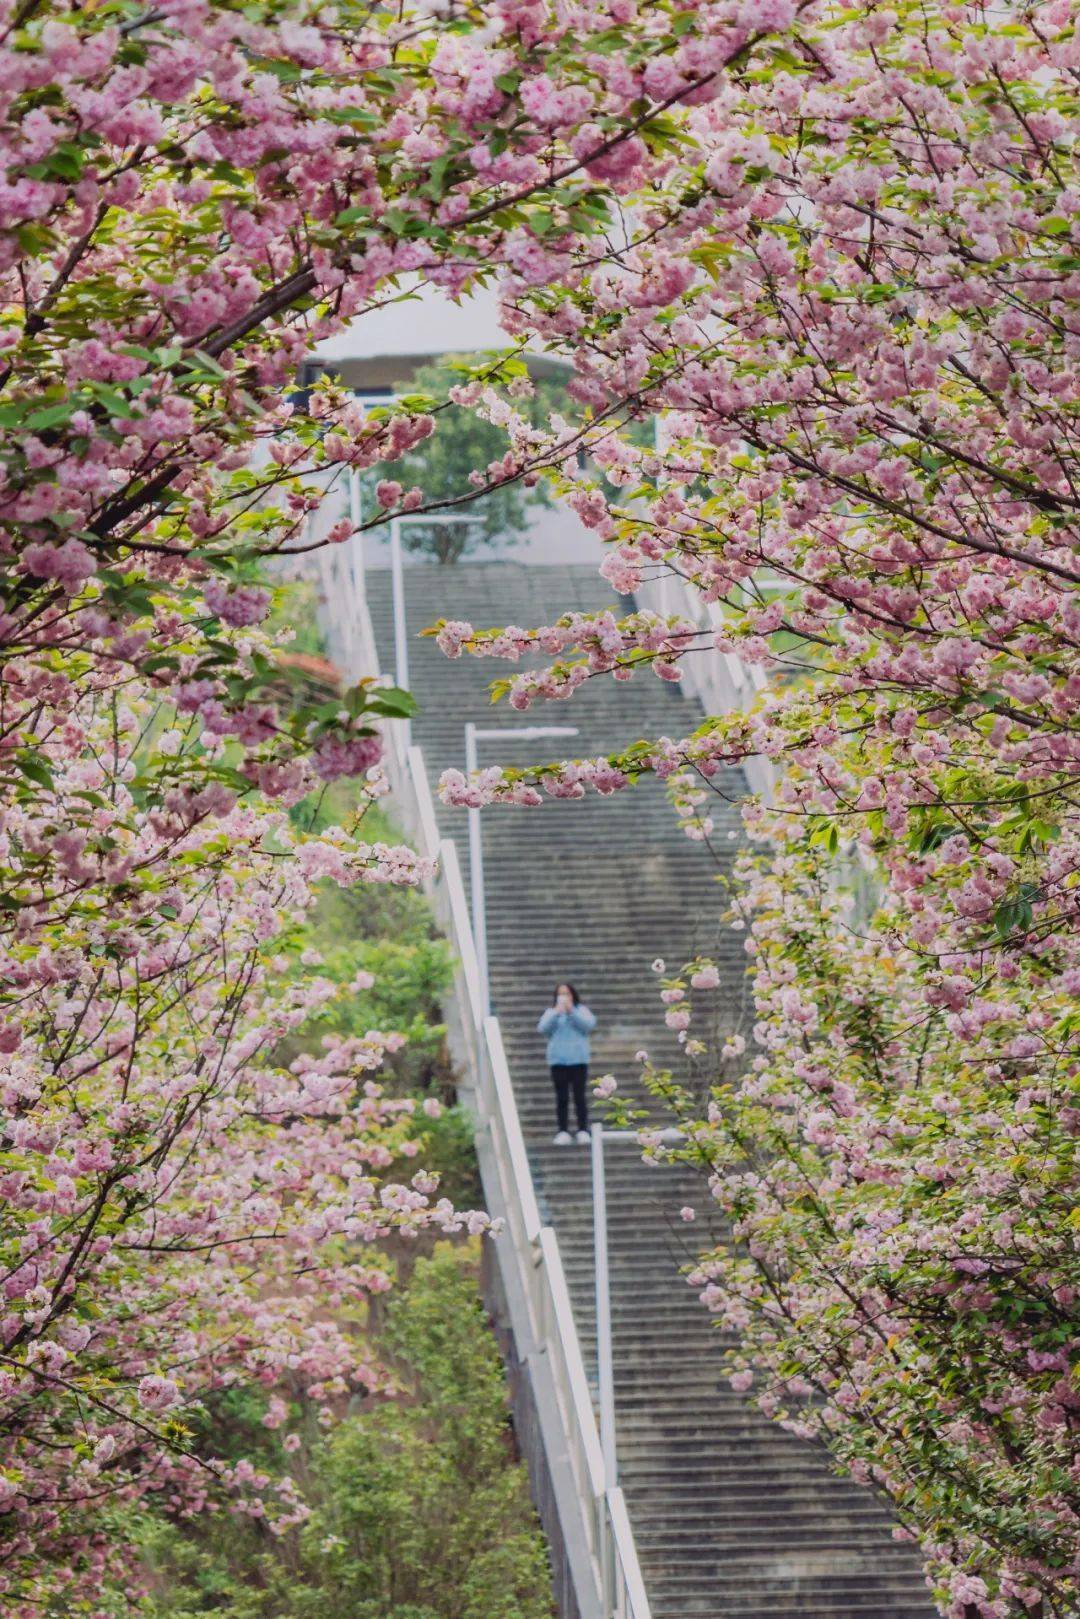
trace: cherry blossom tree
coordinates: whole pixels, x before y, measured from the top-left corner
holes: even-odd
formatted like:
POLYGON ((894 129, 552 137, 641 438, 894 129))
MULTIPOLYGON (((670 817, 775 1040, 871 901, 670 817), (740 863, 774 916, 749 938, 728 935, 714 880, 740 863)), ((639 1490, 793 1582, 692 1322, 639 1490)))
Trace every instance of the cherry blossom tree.
MULTIPOLYGON (((407 1109, 387 1101, 369 1078, 392 1035, 345 1038, 282 1069, 275 1046, 322 1002, 323 986, 276 975, 273 959, 315 880, 414 882, 422 869, 408 850, 366 845, 355 828, 297 840, 284 812, 318 785, 351 775, 379 790, 380 719, 408 712, 407 696, 364 682, 326 702, 285 699, 276 646, 257 629, 270 606, 264 559, 348 538, 350 523, 314 524, 321 499, 351 472, 400 459, 435 428, 426 411, 367 412, 333 385, 290 397, 299 362, 319 340, 405 294, 412 276, 454 293, 532 255, 559 210, 577 238, 601 230, 624 158, 665 139, 664 99, 609 83, 609 60, 634 9, 621 0, 575 15, 528 0, 451 11, 278 1, 239 8, 203 0, 93 7, 25 0, 4 6, 0 28, 0 351, 0 486, 4 599, 0 619, 0 1151, 0 1574, 5 1612, 100 1612, 102 1577, 124 1563, 124 1505, 146 1488, 165 1492, 181 1512, 230 1491, 234 1507, 280 1527, 305 1510, 286 1485, 194 1453, 183 1410, 234 1379, 273 1383, 286 1366, 321 1400, 372 1378, 354 1321, 365 1295, 385 1285, 370 1245, 393 1230, 458 1224, 426 1174, 393 1177, 412 1150, 407 1109)), ((674 49, 667 4, 631 40, 641 65, 674 49)), ((425 503, 384 476, 370 523, 425 503)), ((495 486, 531 471, 512 457, 482 478, 495 486)), ((751 33, 748 22, 727 43, 737 54, 751 33)))
POLYGON ((90 693, 48 750, 50 786, 7 805, 8 847, 31 854, 19 872, 22 907, 4 939, 4 1133, 0 1390, 5 1605, 82 1600, 124 1545, 107 1527, 119 1502, 147 1486, 165 1492, 179 1510, 195 1510, 213 1490, 234 1492, 234 1508, 286 1525, 305 1509, 291 1494, 193 1452, 183 1422, 184 1408, 239 1378, 271 1386, 288 1371, 320 1401, 373 1378, 356 1326, 363 1297, 388 1285, 370 1245, 393 1230, 456 1229, 463 1219, 434 1197, 434 1179, 405 1167, 417 1149, 408 1132, 413 1103, 388 1101, 371 1075, 401 1037, 385 1032, 324 1041, 324 1050, 277 1067, 274 1049, 338 989, 326 979, 275 974, 274 960, 320 880, 416 882, 424 867, 407 849, 364 844, 341 827, 298 841, 283 812, 239 805, 220 783, 193 794, 179 785, 148 811, 141 807, 140 781, 156 760, 177 759, 193 744, 195 726, 161 727, 161 704, 137 688, 90 693), (65 805, 89 804, 91 835, 64 821, 65 805))
POLYGON ((869 921, 862 921, 824 852, 776 822, 768 858, 744 859, 730 920, 746 933, 753 973, 754 1028, 741 1031, 718 1000, 719 968, 702 959, 662 978, 666 1018, 685 1046, 684 1072, 645 1068, 646 1087, 683 1126, 686 1140, 677 1150, 665 1146, 644 1119, 642 1141, 653 1158, 677 1157, 705 1171, 699 1220, 713 1243, 688 1277, 728 1338, 731 1382, 797 1435, 822 1439, 853 1477, 886 1493, 902 1531, 920 1541, 942 1610, 961 1619, 983 1614, 1067 1614, 1075 1602, 1075 1236, 1076 1115, 1066 1096, 1073 1000, 985 979, 976 1018, 929 996, 924 961, 907 943, 903 910, 889 889, 869 921))
POLYGON ((933 4, 768 7, 769 36, 704 88, 692 82, 703 44, 693 28, 646 80, 655 95, 678 95, 669 150, 639 153, 625 187, 623 233, 519 272, 504 293, 507 324, 571 351, 594 471, 568 457, 582 424, 559 419, 542 436, 478 381, 476 406, 505 425, 518 454, 548 455, 563 494, 610 548, 602 572, 624 593, 667 575, 681 610, 571 616, 520 633, 441 624, 445 652, 552 661, 495 684, 516 708, 568 696, 593 677, 680 679, 685 660, 718 649, 760 666, 771 679, 760 703, 603 758, 443 780, 450 802, 525 802, 620 790, 648 771, 666 778, 689 835, 710 842, 709 799, 741 791, 735 770, 754 755, 774 762, 776 795, 746 812, 765 870, 742 878, 736 921, 749 921, 757 1022, 699 1042, 688 977, 671 980, 668 1019, 687 1044, 695 1076, 652 1076, 677 1107, 731 1227, 695 1277, 720 1320, 745 1334, 735 1376, 784 1419, 825 1434, 845 1463, 888 1493, 925 1548, 943 1609, 958 1619, 1071 1611, 1075 1604, 1075 1242, 1065 1209, 1076 1180, 1077 805, 1078 557, 1076 43, 1071 9, 1059 3, 1005 9, 933 4), (871 903, 845 909, 845 868, 865 867, 871 903), (653 446, 629 429, 650 415, 660 420, 653 446))

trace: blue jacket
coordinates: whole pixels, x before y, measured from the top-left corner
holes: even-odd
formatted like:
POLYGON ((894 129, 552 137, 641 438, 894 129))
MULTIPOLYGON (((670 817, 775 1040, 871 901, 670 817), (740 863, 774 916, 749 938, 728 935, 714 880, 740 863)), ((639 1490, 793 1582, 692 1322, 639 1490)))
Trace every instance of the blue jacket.
POLYGON ((550 1066, 570 1066, 590 1063, 589 1033, 596 1027, 596 1017, 584 1004, 578 1004, 568 1013, 563 1013, 552 1007, 545 1010, 538 1023, 538 1033, 547 1036, 547 1060, 550 1066))

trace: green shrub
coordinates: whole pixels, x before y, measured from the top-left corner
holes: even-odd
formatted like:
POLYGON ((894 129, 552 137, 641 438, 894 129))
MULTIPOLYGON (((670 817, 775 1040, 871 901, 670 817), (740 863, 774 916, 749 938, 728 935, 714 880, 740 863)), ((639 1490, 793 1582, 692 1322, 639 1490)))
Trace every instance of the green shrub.
POLYGON ((462 1105, 445 1109, 435 1120, 418 1115, 414 1135, 421 1144, 419 1162, 440 1176, 439 1195, 447 1197, 458 1209, 477 1209, 485 1205, 474 1141, 472 1117, 462 1105))
POLYGON ((312 1512, 305 1525, 274 1542, 258 1523, 232 1518, 177 1524, 157 1515, 146 1524, 144 1542, 152 1592, 139 1609, 146 1619, 498 1619, 552 1619, 550 1580, 543 1540, 529 1500, 524 1470, 514 1456, 502 1364, 477 1291, 476 1249, 440 1244, 432 1256, 417 1259, 408 1284, 391 1300, 378 1344, 402 1388, 397 1399, 370 1401, 322 1436, 297 1402, 288 1427, 305 1435, 301 1449, 290 1456, 281 1446, 285 1428, 271 1433, 260 1425, 266 1402, 249 1391, 229 1393, 213 1416, 214 1446, 220 1455, 236 1448, 295 1478, 312 1512))
MULTIPOLYGON (((355 1035, 373 1029, 394 1030, 406 1036, 406 1046, 388 1059, 378 1078, 395 1094, 436 1093, 445 1101, 453 1091, 453 1075, 446 1051, 441 1003, 452 982, 452 957, 422 893, 385 884, 359 884, 348 890, 326 882, 320 886, 316 904, 289 936, 286 951, 292 976, 310 976, 313 971, 341 986, 339 995, 296 1030, 276 1055, 286 1064, 301 1052, 316 1049, 325 1034, 355 1035), (358 971, 370 972, 376 981, 370 990, 354 991, 350 986, 358 971)), ((343 781, 293 807, 291 814, 298 825, 316 830, 335 824, 351 827, 355 819, 355 789, 343 781)), ((402 834, 378 807, 365 811, 361 833, 367 841, 401 842, 402 834)))

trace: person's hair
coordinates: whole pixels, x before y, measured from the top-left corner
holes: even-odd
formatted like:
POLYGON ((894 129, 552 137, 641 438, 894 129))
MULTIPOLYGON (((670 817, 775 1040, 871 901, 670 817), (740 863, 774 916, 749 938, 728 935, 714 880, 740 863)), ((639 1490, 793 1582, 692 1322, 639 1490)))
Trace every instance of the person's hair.
POLYGON ((580 997, 578 992, 574 985, 566 980, 561 980, 556 985, 552 997, 552 1005, 554 1006, 557 1002, 560 987, 565 986, 569 991, 573 1002, 576 1007, 580 1002, 580 997))

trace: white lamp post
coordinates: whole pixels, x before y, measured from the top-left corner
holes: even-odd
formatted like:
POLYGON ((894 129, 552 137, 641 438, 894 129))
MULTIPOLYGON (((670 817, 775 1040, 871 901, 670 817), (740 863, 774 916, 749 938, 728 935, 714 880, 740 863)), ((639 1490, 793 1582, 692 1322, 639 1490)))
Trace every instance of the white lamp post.
MULTIPOLYGON (((591 1128, 591 1156, 594 1234, 594 1261, 599 1416, 600 1439, 607 1488, 612 1489, 618 1484, 612 1334, 604 1146, 605 1140, 616 1140, 633 1144, 639 1140, 636 1130, 605 1130, 601 1122, 595 1122, 591 1128)), ((682 1131, 670 1127, 659 1133, 664 1145, 672 1145, 684 1139, 682 1131)))
POLYGON ((613 1360, 606 1198, 606 1179, 604 1171, 604 1125, 597 1120, 591 1127, 591 1155, 594 1238, 594 1267, 600 1439, 606 1488, 614 1488, 618 1482, 615 1425, 613 1360))
MULTIPOLYGON (((431 526, 434 521, 440 524, 465 525, 476 522, 476 517, 463 515, 440 515, 437 519, 422 514, 405 515, 392 518, 390 526, 392 589, 395 655, 395 684, 406 691, 409 687, 408 642, 406 619, 402 542, 402 531, 404 527, 431 526)), ((411 743, 411 722, 407 718, 401 722, 406 753, 411 743)))
MULTIPOLYGON (((470 891, 473 929, 480 975, 482 1003, 485 1014, 490 1013, 490 989, 488 969, 486 915, 480 811, 471 807, 468 812, 470 891)), ((522 739, 535 740, 552 737, 577 736, 577 727, 556 726, 480 727, 470 721, 466 723, 464 730, 466 774, 470 776, 478 769, 478 741, 482 739, 522 739)))

